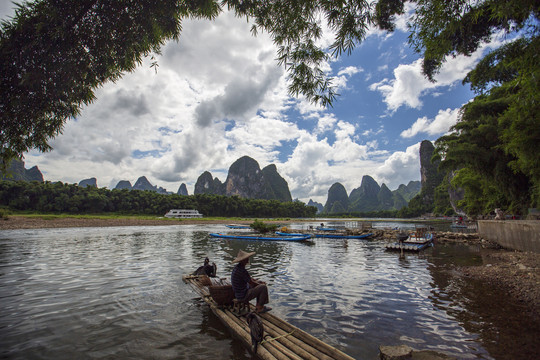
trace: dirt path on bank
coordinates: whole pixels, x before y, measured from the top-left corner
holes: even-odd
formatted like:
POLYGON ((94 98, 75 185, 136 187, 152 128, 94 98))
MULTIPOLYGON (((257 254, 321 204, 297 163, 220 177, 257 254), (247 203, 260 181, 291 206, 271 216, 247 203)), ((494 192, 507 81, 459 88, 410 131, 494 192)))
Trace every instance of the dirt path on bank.
MULTIPOLYGON (((187 219, 168 219, 164 218, 148 219, 126 218, 111 219, 91 218, 56 218, 38 217, 16 216, 10 215, 8 219, 0 220, 0 230, 51 228, 93 227, 137 226, 165 226, 184 225, 207 224, 226 224, 230 222, 224 220, 187 219)), ((252 223, 252 220, 235 220, 234 223, 252 223)))

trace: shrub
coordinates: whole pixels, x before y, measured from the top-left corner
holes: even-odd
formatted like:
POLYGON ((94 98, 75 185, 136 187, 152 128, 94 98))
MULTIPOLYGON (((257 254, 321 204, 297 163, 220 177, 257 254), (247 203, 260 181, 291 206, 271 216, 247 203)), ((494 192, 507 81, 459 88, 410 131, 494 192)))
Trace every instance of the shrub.
POLYGON ((272 224, 267 224, 257 219, 249 226, 253 229, 261 233, 266 233, 271 231, 275 231, 277 229, 278 225, 272 224))

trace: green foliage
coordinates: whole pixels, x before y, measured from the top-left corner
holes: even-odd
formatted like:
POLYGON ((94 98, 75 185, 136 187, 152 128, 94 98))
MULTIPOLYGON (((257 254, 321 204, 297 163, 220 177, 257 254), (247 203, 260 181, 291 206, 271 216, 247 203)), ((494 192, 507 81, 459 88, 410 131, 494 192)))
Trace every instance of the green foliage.
MULTIPOLYGON (((478 95, 462 108, 461 120, 452 128, 454 132, 439 139, 436 143, 443 173, 455 172, 456 176, 452 181, 452 186, 464 188, 465 196, 458 206, 472 215, 488 213, 497 207, 518 214, 525 214, 527 207, 537 207, 540 202, 540 165, 537 148, 540 142, 539 89, 540 70, 538 56, 540 49, 539 43, 540 3, 535 0, 491 0, 474 2, 461 0, 415 0, 415 13, 410 24, 410 42, 416 50, 423 55, 423 72, 432 81, 448 56, 470 55, 485 43, 489 43, 495 34, 504 33, 508 36, 506 43, 485 56, 464 79, 478 95)), ((393 29, 392 15, 403 13, 403 1, 393 0, 378 0, 376 22, 383 29, 393 29)), ((422 210, 422 206, 416 201, 412 201, 403 213, 412 214, 422 210)), ((435 196, 442 200, 444 196, 442 188, 436 188, 435 196)), ((434 199, 437 211, 450 211, 434 199)))
POLYGON ((486 214, 492 212, 496 207, 508 205, 504 199, 501 199, 498 191, 493 185, 477 172, 474 171, 469 168, 463 168, 456 173, 456 175, 452 180, 452 184, 465 189, 465 195, 463 200, 459 201, 457 205, 461 208, 468 214, 474 215, 479 214, 486 214))
POLYGON ((274 224, 267 224, 257 219, 252 223, 251 222, 250 227, 256 231, 260 233, 264 233, 271 232, 275 231, 277 229, 278 225, 274 224))
MULTIPOLYGON (((491 0, 474 2, 461 0, 417 0, 412 2, 416 3, 415 13, 410 24, 411 33, 410 38, 411 45, 423 55, 423 72, 432 80, 448 56, 453 56, 458 54, 471 55, 482 43, 489 42, 493 35, 501 31, 508 33, 516 32, 531 24, 531 16, 537 20, 540 13, 540 7, 537 0, 491 0)), ((404 1, 386 0, 382 0, 378 2, 388 4, 386 11, 378 13, 377 22, 381 28, 389 27, 384 25, 389 21, 391 15, 402 13, 404 1)), ((537 26, 533 19, 532 26, 537 26)))
POLYGON ((420 193, 414 197, 409 201, 408 206, 401 209, 397 212, 397 216, 403 218, 409 218, 418 217, 424 214, 431 212, 433 208, 431 204, 427 204, 423 199, 423 195, 424 194, 420 193))
POLYGON ((230 197, 218 195, 199 194, 191 196, 173 195, 165 195, 150 191, 109 190, 105 188, 85 187, 80 187, 74 184, 53 183, 49 182, 0 181, 0 205, 19 211, 34 211, 46 213, 87 214, 112 213, 162 216, 171 209, 196 209, 206 216, 215 217, 287 217, 291 218, 314 217, 317 209, 300 202, 286 202, 239 198, 235 196, 230 197))
MULTIPOLYGON (((437 140, 437 149, 443 160, 441 166, 448 170, 459 170, 452 183, 465 189, 465 200, 461 203, 470 215, 489 213, 495 208, 501 208, 519 214, 525 214, 528 207, 534 207, 539 202, 540 168, 535 146, 540 140, 540 121, 537 114, 531 113, 528 108, 524 109, 521 103, 531 97, 535 99, 528 103, 534 109, 538 110, 538 90, 532 93, 530 89, 523 91, 523 86, 535 81, 531 78, 518 80, 519 76, 515 79, 490 89, 487 93, 478 95, 474 100, 463 107, 461 120, 453 127, 454 132, 437 140)), ((483 88, 479 72, 486 63, 480 63, 467 79, 475 82, 475 86, 483 88)), ((486 76, 483 81, 491 81, 492 76, 486 76)))
POLYGON ((395 30, 395 25, 392 20, 392 16, 396 15, 400 15, 404 13, 404 5, 405 1, 401 0, 380 0, 376 3, 375 12, 375 16, 374 21, 381 29, 391 31, 395 30))
POLYGON ((9 210, 4 208, 0 208, 0 220, 7 220, 8 218, 9 210))
POLYGON ((440 215, 451 216, 455 214, 455 212, 452 207, 450 203, 450 197, 449 193, 450 187, 449 177, 451 173, 448 173, 438 186, 434 189, 434 193, 433 214, 440 215))

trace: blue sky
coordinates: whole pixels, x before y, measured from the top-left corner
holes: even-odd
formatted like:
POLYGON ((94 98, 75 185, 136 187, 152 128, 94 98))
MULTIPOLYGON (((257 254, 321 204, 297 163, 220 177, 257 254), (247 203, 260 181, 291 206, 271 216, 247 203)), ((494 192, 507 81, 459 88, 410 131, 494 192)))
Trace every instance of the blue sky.
MULTIPOLYGON (((457 120, 459 108, 473 97, 469 87, 461 85, 461 80, 488 49, 484 46, 470 57, 459 56, 448 60, 433 84, 423 77, 420 68, 420 57, 407 45, 406 15, 399 19, 397 29, 392 35, 372 29, 364 42, 349 56, 345 55, 326 64, 325 69, 339 87, 340 95, 332 108, 324 109, 287 94, 287 73, 275 60, 275 48, 265 33, 253 38, 245 21, 223 12, 214 22, 185 20, 179 42, 167 43, 157 58, 159 66, 157 73, 150 66, 150 59, 115 83, 109 83, 96 91, 97 100, 84 109, 79 117, 66 123, 63 133, 51 142, 54 150, 47 153, 31 152, 25 155, 26 167, 38 165, 46 180, 74 183, 95 176, 99 187, 113 188, 121 179, 133 183, 141 176, 146 176, 152 184, 177 192, 181 183, 186 183, 190 195, 199 175, 207 170, 224 182, 231 163, 246 154, 258 161, 261 167, 273 163, 288 183, 292 196, 306 202, 311 199, 325 204, 329 187, 336 182, 342 183, 349 193, 360 185, 363 175, 371 175, 380 185, 385 182, 391 190, 412 180, 420 180, 419 145, 424 138, 433 141, 447 132, 457 120)), ((0 14, 4 20, 12 13, 12 3, 0 1, 0 14)), ((329 45, 331 34, 326 33, 320 44, 329 45)))

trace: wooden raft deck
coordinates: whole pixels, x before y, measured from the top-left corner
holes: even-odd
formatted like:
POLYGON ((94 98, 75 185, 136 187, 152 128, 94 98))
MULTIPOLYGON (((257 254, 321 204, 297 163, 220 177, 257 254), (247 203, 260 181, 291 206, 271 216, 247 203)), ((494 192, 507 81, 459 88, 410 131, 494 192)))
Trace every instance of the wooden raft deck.
MULTIPOLYGON (((299 360, 303 359, 318 360, 353 360, 353 358, 298 328, 275 316, 269 312, 259 315, 263 323, 265 332, 264 339, 257 349, 257 356, 264 360, 299 360)), ((204 300, 210 307, 212 311, 237 338, 241 340, 245 347, 251 348, 251 341, 250 330, 245 319, 245 315, 240 316, 234 313, 230 307, 224 306, 219 306, 212 298, 209 293, 208 287, 201 284, 199 280, 199 276, 193 275, 183 276, 183 281, 191 286, 204 300)), ((254 305, 250 304, 250 309, 254 311, 254 305)))

